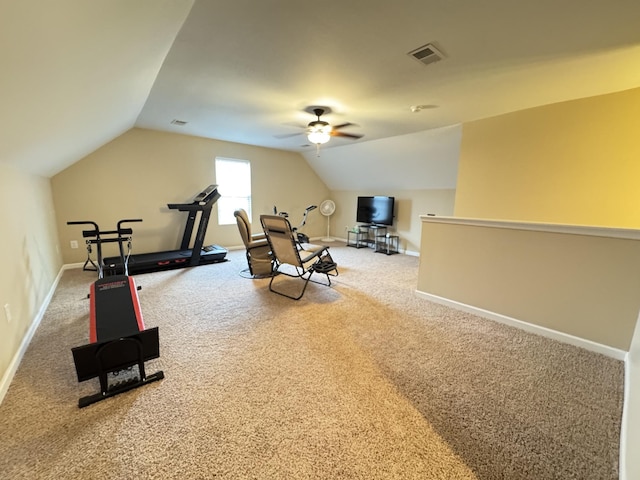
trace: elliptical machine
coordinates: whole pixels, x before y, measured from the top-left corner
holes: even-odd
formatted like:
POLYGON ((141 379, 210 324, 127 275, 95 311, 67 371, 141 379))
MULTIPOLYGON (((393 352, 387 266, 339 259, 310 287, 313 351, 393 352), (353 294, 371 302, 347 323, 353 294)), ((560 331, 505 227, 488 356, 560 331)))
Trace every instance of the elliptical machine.
MULTIPOLYGON (((298 230, 303 227, 306 223, 307 216, 309 212, 317 208, 317 205, 309 205, 304 211, 302 221, 297 227, 292 227, 293 232, 295 233, 297 238, 298 244, 309 243, 310 241, 308 236, 298 230)), ((288 218, 289 216, 287 212, 278 212, 275 204, 273 208, 273 214, 288 218)))

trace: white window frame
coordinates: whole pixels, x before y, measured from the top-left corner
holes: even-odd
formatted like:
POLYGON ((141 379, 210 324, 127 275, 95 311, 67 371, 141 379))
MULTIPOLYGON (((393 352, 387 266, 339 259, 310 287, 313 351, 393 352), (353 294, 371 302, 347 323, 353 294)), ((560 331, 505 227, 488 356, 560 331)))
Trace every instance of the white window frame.
POLYGON ((250 161, 241 159, 222 157, 215 157, 215 174, 219 192, 221 196, 217 201, 218 217, 218 225, 224 225, 237 224, 233 213, 234 211, 241 208, 247 211, 248 218, 251 218, 251 166, 250 161))

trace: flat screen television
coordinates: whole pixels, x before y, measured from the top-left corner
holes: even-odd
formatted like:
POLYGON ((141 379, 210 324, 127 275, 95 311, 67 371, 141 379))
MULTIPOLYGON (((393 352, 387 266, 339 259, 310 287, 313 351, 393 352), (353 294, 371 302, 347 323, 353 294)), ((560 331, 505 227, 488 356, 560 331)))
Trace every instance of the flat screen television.
POLYGON ((356 219, 358 223, 381 225, 392 225, 394 214, 394 197, 382 196, 361 196, 357 198, 357 214, 356 219))

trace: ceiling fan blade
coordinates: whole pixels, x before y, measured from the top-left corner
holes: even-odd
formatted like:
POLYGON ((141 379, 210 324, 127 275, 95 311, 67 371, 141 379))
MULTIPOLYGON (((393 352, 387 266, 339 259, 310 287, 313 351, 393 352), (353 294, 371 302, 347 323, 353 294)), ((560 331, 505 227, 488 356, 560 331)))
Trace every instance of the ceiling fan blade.
POLYGON ((346 133, 342 132, 332 131, 331 135, 333 136, 340 137, 344 137, 354 139, 358 139, 363 137, 365 135, 361 134, 354 134, 346 133))
POLYGON ((347 122, 342 124, 333 126, 333 129, 341 129, 349 126, 353 126, 358 127, 359 125, 349 122, 347 122))
POLYGON ((296 133, 282 134, 274 135, 275 138, 282 139, 288 138, 300 135, 301 135, 305 132, 298 132, 296 133))

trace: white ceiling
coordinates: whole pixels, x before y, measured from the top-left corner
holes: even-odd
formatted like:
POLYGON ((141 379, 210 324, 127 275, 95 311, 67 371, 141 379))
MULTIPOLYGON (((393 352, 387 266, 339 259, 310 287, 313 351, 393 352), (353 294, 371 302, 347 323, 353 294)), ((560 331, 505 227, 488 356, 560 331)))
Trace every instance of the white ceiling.
POLYGON ((442 0, 364 0, 309 2, 294 0, 112 0, 99 2, 23 0, 0 3, 0 99, 2 103, 0 160, 45 175, 54 174, 135 125, 143 127, 301 152, 331 188, 375 188, 384 181, 399 188, 445 188, 454 186, 460 123, 534 106, 640 87, 640 2, 636 0, 539 0, 535 2, 488 0, 481 2, 442 0), (298 132, 313 118, 302 110, 309 105, 328 105, 335 111, 324 119, 332 123, 357 123, 344 131, 365 134, 359 141, 333 137, 316 158, 315 147, 304 146, 305 136, 280 137, 298 132), (446 55, 442 61, 426 66, 407 56, 408 51, 432 42, 446 55), (433 107, 412 114, 410 106, 421 104, 433 107), (420 175, 396 175, 419 167, 420 175), (170 124, 173 118, 189 122, 181 127, 170 124))

